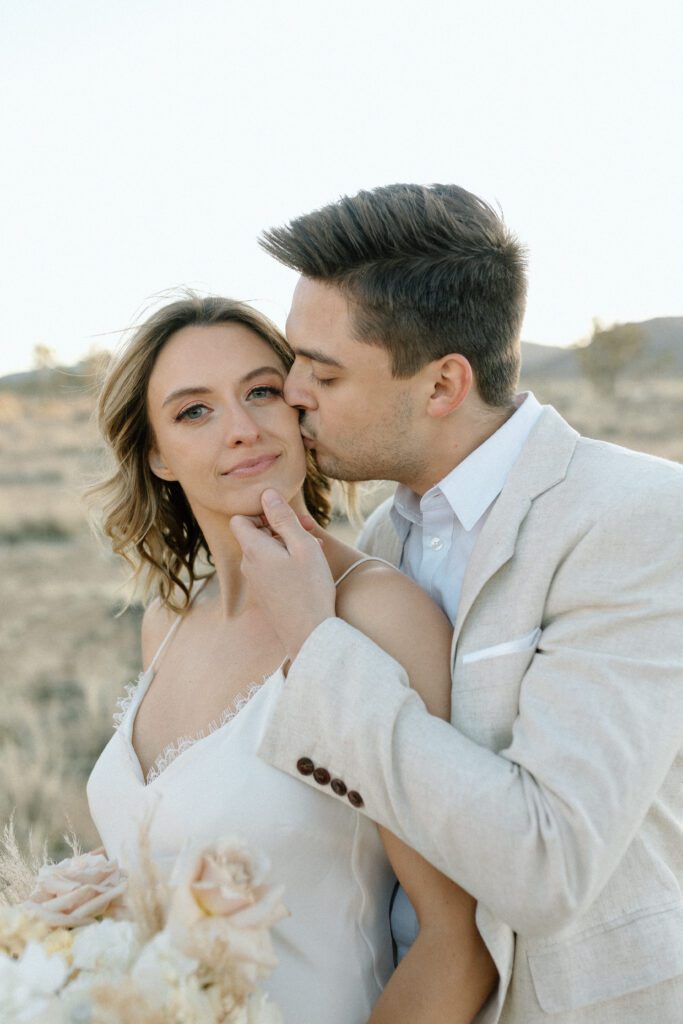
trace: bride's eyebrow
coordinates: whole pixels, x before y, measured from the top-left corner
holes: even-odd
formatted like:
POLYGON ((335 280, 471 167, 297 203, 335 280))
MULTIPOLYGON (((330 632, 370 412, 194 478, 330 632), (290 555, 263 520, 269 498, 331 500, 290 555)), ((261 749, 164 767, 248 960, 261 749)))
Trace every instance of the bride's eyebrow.
POLYGON ((202 395, 210 393, 211 389, 203 386, 191 386, 178 389, 170 393, 166 398, 162 404, 162 408, 174 400, 189 395, 202 395))
MULTIPOLYGON (((168 395, 162 404, 162 409, 171 402, 179 398, 185 397, 189 395, 205 395, 211 393, 212 389, 205 386, 187 386, 182 388, 175 390, 168 395)), ((246 383, 253 379, 266 373, 271 373, 276 375, 284 382, 284 375, 283 369, 272 366, 262 366, 248 372, 245 376, 240 379, 239 384, 241 385, 246 383)))
POLYGON ((272 373, 278 376, 283 380, 285 375, 282 369, 271 366, 262 366, 250 371, 241 379, 239 383, 243 384, 248 382, 254 378, 267 373, 272 373))

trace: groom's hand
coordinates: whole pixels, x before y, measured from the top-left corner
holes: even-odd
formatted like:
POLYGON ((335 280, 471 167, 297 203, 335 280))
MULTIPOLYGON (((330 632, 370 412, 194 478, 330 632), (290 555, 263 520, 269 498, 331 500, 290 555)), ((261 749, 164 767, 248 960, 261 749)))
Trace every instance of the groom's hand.
POLYGON ((289 658, 293 660, 309 634, 324 620, 335 615, 335 587, 329 567, 318 540, 306 531, 291 508, 275 490, 267 489, 262 496, 264 513, 270 532, 259 528, 251 517, 233 516, 230 528, 243 550, 242 572, 270 620, 289 658))

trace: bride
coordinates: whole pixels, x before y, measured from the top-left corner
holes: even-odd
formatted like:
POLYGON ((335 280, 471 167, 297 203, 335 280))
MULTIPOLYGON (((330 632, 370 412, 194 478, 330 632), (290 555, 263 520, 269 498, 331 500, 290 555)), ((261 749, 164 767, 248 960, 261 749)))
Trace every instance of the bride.
POLYGON ((448 718, 450 626, 418 586, 379 560, 366 558, 323 530, 329 519, 327 484, 301 442, 297 412, 283 401, 283 383, 293 357, 283 337, 269 321, 245 305, 220 297, 190 297, 163 307, 143 324, 111 367, 99 400, 99 424, 114 458, 114 471, 98 488, 104 500, 104 528, 114 547, 153 594, 142 623, 143 672, 123 708, 117 729, 95 765, 87 786, 91 814, 110 858, 132 859, 140 822, 150 820, 151 851, 158 860, 173 859, 186 840, 239 836, 269 857, 273 882, 283 883, 290 916, 272 930, 278 966, 264 984, 289 1024, 422 1024, 471 1022, 495 981, 495 971, 474 924, 474 900, 398 840, 358 812, 363 794, 326 770, 302 763, 299 770, 314 774, 320 792, 267 765, 255 756, 263 721, 284 679, 284 653, 241 573, 241 550, 229 527, 231 516, 260 514, 263 489, 275 487, 301 516, 309 515, 337 584, 337 614, 370 635, 403 665, 432 714, 448 718), (415 906, 421 931, 410 951, 394 972, 388 910, 396 875, 415 906))

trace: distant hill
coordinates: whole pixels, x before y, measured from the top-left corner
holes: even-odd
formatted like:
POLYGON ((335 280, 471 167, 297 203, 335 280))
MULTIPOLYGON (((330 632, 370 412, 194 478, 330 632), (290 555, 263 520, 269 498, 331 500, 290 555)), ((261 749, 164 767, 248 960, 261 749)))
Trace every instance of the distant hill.
MULTIPOLYGON (((639 323, 646 336, 646 352, 634 364, 632 373, 644 373, 650 376, 683 376, 683 317, 661 317, 639 323)), ((568 378, 580 376, 581 372, 574 346, 561 348, 522 341, 522 379, 557 377, 568 378)))
MULTIPOLYGON (((644 330, 647 340, 646 352, 634 365, 632 373, 644 373, 650 376, 683 376, 683 317, 661 317, 642 322, 638 325, 644 330)), ((92 366, 82 362, 74 366, 35 370, 0 377, 0 391, 11 391, 18 394, 79 392, 93 386, 92 366)), ((580 377, 580 366, 573 346, 562 348, 527 342, 522 342, 522 380, 531 380, 551 377, 560 378, 580 377)))
POLYGON ((43 394, 58 395, 81 393, 93 387, 94 380, 92 366, 87 362, 80 362, 72 366, 59 366, 52 368, 43 368, 10 374, 0 377, 0 392, 12 392, 19 395, 39 395, 43 394))

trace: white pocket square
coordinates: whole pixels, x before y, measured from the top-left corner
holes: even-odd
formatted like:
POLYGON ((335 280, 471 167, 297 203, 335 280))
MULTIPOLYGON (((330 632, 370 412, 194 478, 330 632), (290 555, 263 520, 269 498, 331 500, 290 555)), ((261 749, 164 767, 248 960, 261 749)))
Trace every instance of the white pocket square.
POLYGON ((530 649, 535 647, 541 635, 542 629, 538 627, 524 636, 496 645, 465 654, 462 659, 462 664, 469 664, 482 660, 520 652, 530 649))

